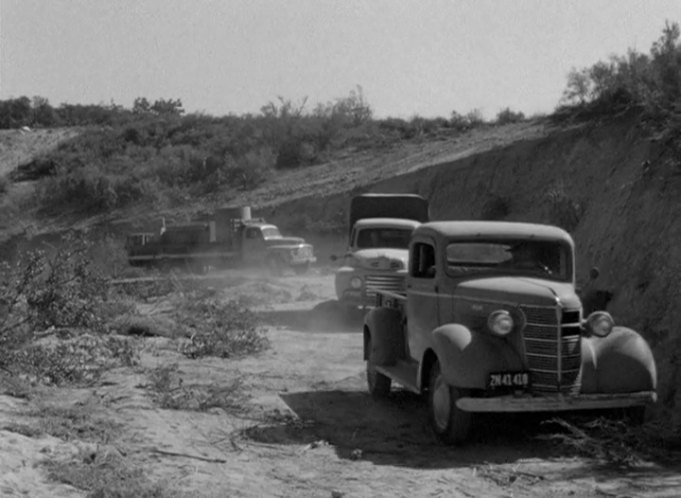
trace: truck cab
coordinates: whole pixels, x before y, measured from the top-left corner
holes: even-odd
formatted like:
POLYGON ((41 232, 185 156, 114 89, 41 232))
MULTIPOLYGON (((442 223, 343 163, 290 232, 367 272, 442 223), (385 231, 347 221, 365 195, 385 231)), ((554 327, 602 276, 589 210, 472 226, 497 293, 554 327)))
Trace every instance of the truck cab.
POLYGON ((279 275, 287 268, 291 268, 297 273, 305 272, 316 260, 312 245, 297 237, 284 237, 276 226, 260 218, 252 218, 250 207, 227 207, 219 209, 214 213, 204 215, 189 223, 166 225, 164 218, 158 234, 143 232, 129 234, 126 240, 126 248, 129 264, 134 265, 155 266, 163 268, 185 267, 193 271, 203 272, 207 267, 220 267, 226 265, 243 263, 255 266, 266 266, 274 275, 279 275))
POLYGON ((392 380, 415 392, 428 394, 430 424, 438 437, 448 443, 462 443, 468 435, 475 412, 546 412, 570 410, 623 409, 639 418, 646 405, 656 399, 656 367, 650 348, 640 335, 627 327, 615 326, 613 318, 605 311, 596 311, 585 317, 575 285, 574 242, 568 233, 554 226, 509 222, 426 222, 415 229, 411 238, 405 288, 403 292, 379 292, 377 307, 365 315, 364 350, 369 390, 374 397, 388 396, 392 380))
POLYGON ((277 226, 261 221, 255 221, 244 223, 241 232, 242 239, 241 244, 242 257, 244 262, 256 265, 264 261, 273 275, 280 275, 284 269, 290 267, 297 273, 305 273, 316 260, 313 253, 313 248, 311 244, 306 243, 304 239, 297 237, 283 237, 277 226))
POLYGON ((349 307, 367 307, 375 305, 377 290, 402 291, 406 274, 409 241, 413 230, 429 217, 427 201, 418 195, 410 194, 363 194, 352 199, 350 210, 350 229, 347 249, 341 266, 335 273, 335 290, 339 302, 349 307))

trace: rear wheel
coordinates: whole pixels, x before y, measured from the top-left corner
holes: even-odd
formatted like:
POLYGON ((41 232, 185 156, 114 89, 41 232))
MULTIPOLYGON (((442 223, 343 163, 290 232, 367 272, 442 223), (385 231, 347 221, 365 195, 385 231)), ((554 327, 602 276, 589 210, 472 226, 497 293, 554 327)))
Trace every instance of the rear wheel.
POLYGON ((461 444, 466 440, 470 432, 472 418, 472 414, 459 409, 455 404, 458 399, 467 395, 467 390, 454 387, 449 385, 442 374, 439 362, 436 361, 431 369, 428 398, 430 423, 436 436, 442 441, 448 444, 461 444))
POLYGON ((371 337, 368 337, 367 346, 369 352, 366 366, 366 370, 368 389, 369 392, 374 399, 383 399, 389 396, 391 388, 391 379, 376 370, 375 359, 375 354, 372 346, 371 337))

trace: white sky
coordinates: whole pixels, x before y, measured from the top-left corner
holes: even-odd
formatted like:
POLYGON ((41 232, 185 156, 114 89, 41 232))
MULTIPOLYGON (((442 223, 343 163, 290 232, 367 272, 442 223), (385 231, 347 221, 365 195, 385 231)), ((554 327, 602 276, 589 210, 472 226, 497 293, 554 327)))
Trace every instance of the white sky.
POLYGON ((488 119, 505 107, 528 114, 552 112, 562 95, 569 69, 586 67, 613 54, 624 55, 629 47, 648 54, 651 45, 661 34, 666 21, 681 22, 681 0, 201 0, 0 0, 0 99, 39 95, 48 98, 52 105, 116 103, 130 108, 135 97, 180 99, 187 112, 201 111, 213 115, 258 113, 262 106, 280 96, 298 102, 307 97, 310 106, 344 97, 359 84, 376 117, 449 117, 453 110, 463 113, 479 108, 488 119))

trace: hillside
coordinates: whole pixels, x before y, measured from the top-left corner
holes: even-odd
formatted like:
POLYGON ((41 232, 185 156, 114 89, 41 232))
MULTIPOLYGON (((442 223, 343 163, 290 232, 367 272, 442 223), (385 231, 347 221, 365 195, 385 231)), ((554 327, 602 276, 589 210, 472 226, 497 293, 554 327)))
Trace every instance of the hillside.
MULTIPOLYGON (((596 286, 613 294, 609 308, 620 322, 640 330, 653 345, 658 357, 662 398, 671 406, 681 403, 675 387, 681 382, 675 354, 681 340, 675 333, 675 325, 681 322, 681 313, 675 305, 681 293, 681 285, 676 277, 681 269, 681 228, 675 222, 681 211, 678 201, 681 187, 678 165, 664 146, 646 137, 636 116, 626 116, 608 121, 557 127, 543 120, 474 129, 469 132, 403 141, 389 148, 348 151, 336 155, 334 160, 320 165, 274 172, 273 176, 253 191, 223 191, 217 194, 189 200, 173 209, 160 210, 135 208, 111 211, 93 217, 58 214, 36 218, 15 212, 20 222, 4 226, 3 236, 13 236, 14 247, 26 247, 21 227, 31 226, 31 237, 44 236, 72 228, 118 234, 132 228, 157 228, 161 215, 173 219, 189 219, 197 213, 225 204, 250 205, 287 231, 302 234, 315 243, 321 264, 325 264, 330 253, 342 250, 346 207, 351 196, 362 191, 419 193, 430 200, 435 219, 508 219, 558 224, 572 232, 577 245, 578 277, 583 285, 590 267, 598 266, 602 272, 596 286)), ((21 133, 16 131, 5 134, 2 164, 5 172, 69 137, 73 131, 21 133)))
MULTIPOLYGON (((675 221, 680 214, 681 175, 671 149, 644 134, 637 116, 559 126, 544 120, 481 128, 463 134, 442 132, 380 148, 342 151, 326 164, 276 171, 252 192, 226 189, 161 208, 140 203, 95 214, 80 211, 44 212, 32 205, 33 180, 9 184, 3 196, 4 224, 0 227, 5 255, 36 247, 54 249, 63 233, 75 229, 100 246, 74 262, 75 245, 62 244, 62 263, 50 263, 65 275, 28 287, 26 303, 39 306, 44 298, 55 317, 79 316, 89 325, 36 326, 37 340, 18 355, 10 350, 0 374, 0 485, 10 493, 34 496, 265 496, 277 489, 280 496, 393 496, 443 493, 465 496, 593 496, 598 495, 677 496, 680 483, 678 448, 681 371, 678 363, 681 341, 674 327, 680 320, 681 229, 675 221), (367 394, 361 335, 362 316, 337 313, 330 256, 344 251, 347 207, 352 195, 364 192, 416 192, 430 199, 434 219, 502 219, 554 223, 569 229, 576 241, 579 283, 612 293, 609 309, 617 322, 640 330, 653 347, 658 367, 660 401, 642 427, 604 419, 554 418, 541 421, 531 416, 481 417, 474 437, 465 447, 443 448, 428 428, 424 398, 396 388, 387 400, 375 401, 367 394), (319 267, 305 275, 272 277, 255 269, 230 269, 199 277, 130 279, 113 293, 110 279, 93 279, 90 265, 128 271, 121 244, 126 230, 158 228, 160 216, 182 220, 224 204, 253 206, 254 212, 315 243, 319 267), (256 347, 250 354, 222 355, 217 347, 256 347), (599 279, 589 284, 585 277, 592 266, 600 267, 599 279), (78 305, 102 305, 77 316, 78 305), (112 301, 97 301, 97 296, 115 296, 112 301), (198 344, 213 345, 201 354, 198 344)), ((3 164, 5 173, 64 142, 73 131, 27 133, 9 132, 21 160, 3 164)))
MULTIPOLYGON (((681 320, 681 312, 677 305, 681 296, 681 228, 677 221, 681 215, 681 169, 670 149, 646 136, 636 116, 627 116, 604 123, 594 122, 563 129, 536 129, 511 143, 504 143, 423 168, 415 162, 413 170, 363 186, 362 190, 381 192, 410 192, 420 194, 430 199, 434 219, 501 219, 557 224, 569 230, 575 239, 577 250, 578 283, 588 286, 588 270, 594 266, 599 267, 601 275, 595 283, 597 289, 613 293, 608 308, 619 322, 641 331, 654 347, 658 363, 661 400, 670 408, 681 406, 681 366, 678 359, 681 343, 677 330, 681 320)), ((331 221, 347 204, 349 194, 344 193, 333 196, 314 195, 278 206, 270 216, 282 225, 302 212, 315 212, 331 221)), ((681 423, 681 416, 676 414, 676 424, 681 423)))

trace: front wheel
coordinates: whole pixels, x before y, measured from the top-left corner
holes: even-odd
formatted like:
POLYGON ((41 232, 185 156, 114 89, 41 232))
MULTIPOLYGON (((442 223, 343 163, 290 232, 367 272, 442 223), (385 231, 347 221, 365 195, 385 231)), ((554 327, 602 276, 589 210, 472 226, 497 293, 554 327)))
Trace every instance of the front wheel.
POLYGON ((428 394, 430 423, 436 436, 443 442, 449 444, 461 444, 466 440, 470 432, 472 418, 472 414, 459 409, 455 404, 458 399, 467 395, 467 390, 454 387, 449 385, 442 374, 439 362, 436 361, 432 367, 430 373, 429 393, 428 394))
POLYGON ((389 396, 391 388, 391 379, 383 374, 377 371, 375 367, 375 355, 370 336, 368 339, 367 346, 369 353, 366 367, 366 371, 368 390, 371 396, 375 399, 383 399, 389 396))

